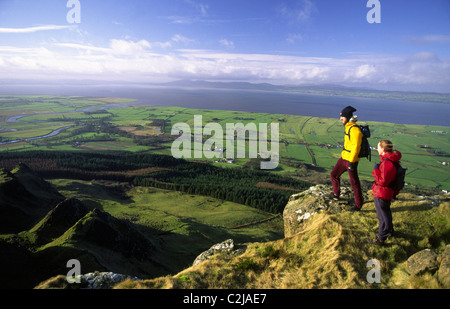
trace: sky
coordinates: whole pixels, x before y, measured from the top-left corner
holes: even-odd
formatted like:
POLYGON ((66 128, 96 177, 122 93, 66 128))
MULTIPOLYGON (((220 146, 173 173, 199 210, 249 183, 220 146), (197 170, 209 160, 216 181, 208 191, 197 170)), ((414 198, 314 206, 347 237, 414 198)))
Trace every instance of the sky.
POLYGON ((391 90, 429 91, 450 93, 450 0, 444 0, 182 0, 0 0, 0 80, 94 80, 148 83, 180 80, 237 81, 293 85, 328 84, 391 90), (377 17, 379 22, 368 22, 377 17))

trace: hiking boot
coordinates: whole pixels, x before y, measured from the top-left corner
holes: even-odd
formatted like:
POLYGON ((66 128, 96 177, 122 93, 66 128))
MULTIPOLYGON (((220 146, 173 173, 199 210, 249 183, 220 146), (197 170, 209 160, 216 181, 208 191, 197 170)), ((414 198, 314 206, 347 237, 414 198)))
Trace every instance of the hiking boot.
POLYGON ((378 236, 375 238, 366 239, 366 242, 370 244, 373 244, 381 246, 385 244, 385 241, 381 239, 378 236))
POLYGON ((338 201, 340 200, 340 196, 339 195, 335 195, 333 192, 331 193, 327 196, 329 199, 335 200, 333 201, 338 201))
POLYGON ((393 237, 394 235, 394 230, 392 230, 388 233, 387 237, 393 237))
POLYGON ((361 210, 362 209, 356 206, 357 205, 352 205, 351 207, 346 209, 346 211, 353 212, 357 212, 361 210))

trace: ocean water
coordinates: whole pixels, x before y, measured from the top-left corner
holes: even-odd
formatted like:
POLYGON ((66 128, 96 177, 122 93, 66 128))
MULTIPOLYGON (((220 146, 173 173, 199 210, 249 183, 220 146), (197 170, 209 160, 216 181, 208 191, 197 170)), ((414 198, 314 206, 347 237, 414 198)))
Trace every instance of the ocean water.
POLYGON ((129 98, 138 100, 130 105, 142 104, 156 106, 176 106, 190 108, 220 110, 230 110, 263 113, 300 115, 306 116, 334 118, 338 119, 341 110, 348 105, 355 107, 360 121, 375 121, 408 124, 450 126, 450 104, 389 100, 336 96, 315 95, 268 91, 248 90, 206 89, 173 87, 100 85, 32 86, 10 85, 0 87, 0 94, 9 95, 37 95, 41 94, 56 95, 91 96, 104 96, 129 98))

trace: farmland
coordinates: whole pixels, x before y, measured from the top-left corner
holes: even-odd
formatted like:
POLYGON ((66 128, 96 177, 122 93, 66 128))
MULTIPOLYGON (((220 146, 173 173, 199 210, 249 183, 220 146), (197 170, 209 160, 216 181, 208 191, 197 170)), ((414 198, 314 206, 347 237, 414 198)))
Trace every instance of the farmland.
MULTIPOLYGON (((2 96, 0 100, 0 151, 52 150, 57 151, 111 151, 144 152, 171 156, 171 147, 176 137, 171 134, 172 127, 178 123, 184 123, 193 128, 195 115, 202 115, 203 126, 209 123, 217 123, 224 129, 227 123, 266 124, 278 123, 280 131, 279 137, 280 163, 273 173, 320 182, 327 181, 329 173, 340 155, 343 138, 343 128, 338 119, 297 116, 292 115, 192 109, 178 107, 130 106, 107 108, 108 104, 128 102, 133 100, 110 98, 67 97, 44 96, 2 96), (54 136, 31 140, 26 139, 44 136, 61 128, 67 128, 54 136), (12 116, 29 115, 16 121, 8 121, 12 116), (104 107, 97 110, 93 107, 104 107)), ((408 168, 407 181, 410 185, 438 189, 450 189, 450 166, 446 165, 450 160, 450 148, 448 127, 412 125, 376 122, 369 122, 372 134, 369 141, 374 148, 380 139, 390 139, 403 154, 402 164, 408 168)), ((196 160, 224 168, 245 167, 255 168, 257 159, 247 158, 237 158, 231 163, 225 160, 204 157, 196 160)), ((360 176, 363 180, 372 181, 371 171, 378 158, 377 151, 373 151, 372 163, 363 158, 359 166, 360 176)), ((245 150, 239 150, 248 153, 248 137, 245 150)), ((210 137, 203 135, 203 141, 210 137)))

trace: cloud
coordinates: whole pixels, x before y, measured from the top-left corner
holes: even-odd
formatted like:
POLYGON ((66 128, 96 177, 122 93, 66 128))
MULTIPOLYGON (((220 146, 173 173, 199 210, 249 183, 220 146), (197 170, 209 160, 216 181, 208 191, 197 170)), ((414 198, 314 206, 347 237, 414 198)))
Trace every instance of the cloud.
POLYGON ((111 53, 111 49, 107 48, 98 47, 94 46, 81 44, 75 43, 54 43, 55 46, 60 47, 68 48, 73 49, 82 50, 90 52, 110 53, 111 53))
POLYGON ((355 77, 358 79, 362 79, 370 76, 377 72, 374 66, 373 65, 365 64, 357 67, 354 73, 354 77, 355 77))
POLYGON ((138 55, 143 53, 146 49, 151 48, 151 44, 147 41, 146 40, 142 40, 137 42, 121 40, 114 39, 110 41, 110 47, 113 53, 125 55, 138 55))
POLYGON ((199 3, 195 1, 191 0, 185 0, 185 2, 192 6, 201 13, 202 16, 206 16, 209 8, 209 6, 205 4, 199 3))
POLYGON ((191 39, 181 35, 177 34, 173 36, 171 40, 172 41, 176 43, 182 43, 186 44, 195 42, 195 40, 191 39))
POLYGON ((297 24, 298 23, 303 23, 309 21, 312 15, 317 9, 313 2, 310 0, 299 0, 293 5, 288 5, 284 3, 278 7, 278 11, 279 15, 287 19, 291 23, 297 24))
MULTIPOLYGON (((26 76, 30 78, 58 78, 77 79, 92 78, 106 80, 120 79, 139 82, 184 79, 225 80, 231 81, 266 82, 277 84, 313 84, 328 83, 355 86, 376 86, 380 88, 386 87, 407 86, 412 90, 425 89, 440 89, 450 93, 450 58, 439 58, 436 54, 427 52, 403 56, 371 54, 351 54, 343 58, 294 56, 290 55, 237 53, 190 49, 172 49, 168 52, 155 50, 156 44, 145 40, 133 41, 114 39, 106 47, 69 43, 55 43, 35 48, 21 48, 10 46, 0 46, 0 80, 26 76)), ((168 42, 172 44, 190 42, 190 39, 175 34, 168 42)), ((233 46, 231 41, 225 39, 221 42, 226 46, 233 46)))
POLYGON ((77 26, 71 26, 51 25, 43 25, 45 26, 41 26, 22 28, 0 28, 0 33, 15 33, 13 34, 22 33, 32 33, 40 31, 47 31, 58 30, 69 29, 77 26))
POLYGON ((234 49, 234 42, 226 39, 221 39, 219 42, 221 45, 228 49, 234 49))
POLYGON ((90 53, 100 53, 107 54, 126 55, 136 57, 144 54, 148 54, 152 48, 158 47, 164 49, 170 48, 175 43, 187 44, 195 42, 195 40, 186 37, 178 34, 175 34, 170 40, 163 42, 150 42, 146 40, 134 41, 115 39, 110 40, 109 47, 98 47, 90 45, 79 44, 75 43, 54 43, 55 46, 79 50, 83 50, 90 53))
POLYGON ((289 34, 286 40, 288 43, 293 44, 298 41, 301 41, 303 38, 302 34, 289 34))
POLYGON ((207 15, 209 7, 208 5, 199 3, 195 1, 191 0, 183 0, 192 7, 198 12, 201 13, 196 16, 183 16, 175 15, 167 16, 167 19, 173 24, 191 24, 199 22, 202 22, 207 15))

